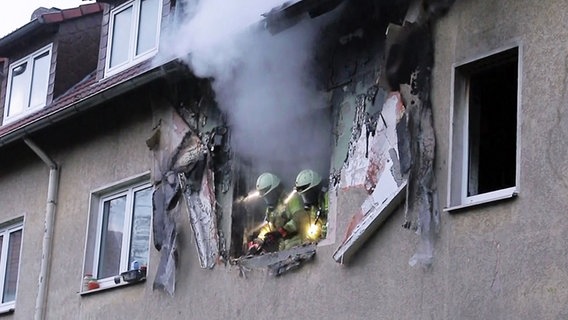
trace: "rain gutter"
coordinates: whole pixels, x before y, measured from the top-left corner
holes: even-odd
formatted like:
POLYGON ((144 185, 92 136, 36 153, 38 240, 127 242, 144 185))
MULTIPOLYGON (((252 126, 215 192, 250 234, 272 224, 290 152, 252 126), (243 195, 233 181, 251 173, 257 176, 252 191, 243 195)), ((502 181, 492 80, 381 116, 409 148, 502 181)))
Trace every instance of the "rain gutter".
POLYGON ((42 27, 46 26, 36 19, 32 21, 17 29, 0 39, 0 50, 7 45, 13 44, 21 41, 22 36, 35 32, 40 31, 42 27))

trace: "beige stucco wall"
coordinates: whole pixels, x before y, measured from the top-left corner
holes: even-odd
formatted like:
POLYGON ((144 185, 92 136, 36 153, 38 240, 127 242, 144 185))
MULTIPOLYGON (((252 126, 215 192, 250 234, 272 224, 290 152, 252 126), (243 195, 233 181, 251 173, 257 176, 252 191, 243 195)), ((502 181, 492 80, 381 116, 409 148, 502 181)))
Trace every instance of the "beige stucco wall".
POLYGON ((512 201, 469 209, 454 215, 445 214, 441 241, 438 247, 437 261, 444 260, 445 285, 446 289, 444 319, 564 319, 568 317, 568 308, 564 302, 568 299, 568 265, 565 258, 567 251, 564 243, 568 233, 567 225, 563 222, 565 213, 566 189, 564 166, 566 147, 564 130, 557 122, 566 116, 565 89, 567 40, 566 5, 565 1, 484 1, 458 0, 447 17, 436 24, 435 61, 433 84, 433 102, 438 141, 437 160, 441 204, 446 205, 448 145, 449 138, 451 79, 452 64, 472 59, 516 42, 520 44, 521 82, 520 97, 520 169, 519 196, 512 201))
POLYGON ((35 306, 36 291, 41 258, 41 252, 47 193, 47 179, 49 172, 48 168, 42 163, 33 159, 33 153, 22 142, 2 150, 0 161, 2 168, 0 172, 0 223, 5 223, 16 218, 24 217, 23 236, 21 254, 20 273, 16 299, 16 308, 24 313, 24 310, 31 310, 26 312, 27 316, 22 315, 21 320, 29 317, 35 306))
MULTIPOLYGON (((456 214, 443 213, 441 230, 435 245, 435 261, 429 270, 410 267, 408 261, 415 251, 418 239, 415 234, 402 228, 403 211, 396 211, 367 243, 348 265, 338 265, 331 257, 355 208, 359 206, 365 195, 358 191, 341 193, 338 214, 338 232, 335 244, 318 248, 315 260, 297 271, 278 278, 269 277, 265 271, 251 271, 244 279, 236 266, 217 265, 214 270, 200 270, 187 215, 180 216, 180 243, 175 296, 151 288, 160 254, 152 247, 148 282, 84 296, 79 296, 90 191, 152 168, 151 155, 144 142, 151 133, 153 122, 147 100, 129 98, 113 102, 111 108, 99 114, 89 114, 36 139, 61 166, 61 181, 53 245, 54 251, 49 287, 47 319, 418 319, 568 319, 568 265, 566 244, 568 228, 564 221, 567 186, 563 163, 553 156, 566 153, 566 144, 557 138, 566 136, 559 120, 566 115, 564 103, 568 28, 564 1, 500 0, 457 0, 451 11, 434 26, 435 60, 432 97, 437 137, 436 170, 441 207, 446 203, 452 64, 476 57, 512 41, 521 43, 522 58, 520 193, 515 200, 465 210, 456 214)), ((0 222, 25 214, 24 236, 16 312, 11 317, 15 319, 31 319, 37 291, 48 169, 23 146, 1 150, 7 170, 0 171, 0 222)))

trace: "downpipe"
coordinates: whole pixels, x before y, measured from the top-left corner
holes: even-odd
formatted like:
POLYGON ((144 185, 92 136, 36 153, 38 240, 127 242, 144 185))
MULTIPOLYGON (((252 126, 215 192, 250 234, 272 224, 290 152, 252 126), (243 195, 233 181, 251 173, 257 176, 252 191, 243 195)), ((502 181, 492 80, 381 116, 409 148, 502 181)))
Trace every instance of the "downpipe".
POLYGON ((26 144, 49 168, 49 175, 45 221, 44 234, 42 245, 42 250, 40 270, 38 281, 38 290, 34 314, 34 320, 44 320, 45 316, 46 298, 49 280, 49 271, 51 263, 52 247, 56 207, 56 201, 58 196, 59 176, 59 170, 57 164, 40 148, 32 141, 28 138, 23 138, 26 144))

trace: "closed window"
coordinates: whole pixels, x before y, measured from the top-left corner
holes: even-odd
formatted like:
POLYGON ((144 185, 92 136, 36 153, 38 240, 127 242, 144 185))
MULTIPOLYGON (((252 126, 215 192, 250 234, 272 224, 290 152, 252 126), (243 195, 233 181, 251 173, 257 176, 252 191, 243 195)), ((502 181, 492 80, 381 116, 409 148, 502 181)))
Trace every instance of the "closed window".
POLYGON ((122 273, 132 269, 135 264, 137 268, 147 266, 149 257, 151 221, 152 213, 152 187, 147 183, 136 180, 129 183, 122 183, 93 193, 91 197, 91 206, 84 273, 84 277, 91 278, 97 281, 99 286, 103 288, 115 285, 114 278, 122 273))
POLYGON ((137 0, 131 1, 112 10, 110 14, 110 20, 109 37, 107 51, 106 74, 111 75, 149 58, 156 53, 158 45, 158 39, 161 16, 161 0, 137 0))
POLYGON ((477 204, 511 197, 517 193, 518 169, 518 115, 519 103, 518 99, 519 83, 519 49, 516 47, 455 67, 455 85, 452 133, 450 207, 477 204))
POLYGON ((5 312, 15 308, 15 304, 18 280, 19 273, 20 255, 22 240, 22 222, 8 225, 3 227, 0 231, 0 281, 1 295, 0 312, 5 312))
POLYGON ((51 44, 27 57, 11 64, 9 68, 6 104, 4 110, 4 124, 22 117, 29 113, 39 109, 46 105, 48 89, 51 60, 51 44))

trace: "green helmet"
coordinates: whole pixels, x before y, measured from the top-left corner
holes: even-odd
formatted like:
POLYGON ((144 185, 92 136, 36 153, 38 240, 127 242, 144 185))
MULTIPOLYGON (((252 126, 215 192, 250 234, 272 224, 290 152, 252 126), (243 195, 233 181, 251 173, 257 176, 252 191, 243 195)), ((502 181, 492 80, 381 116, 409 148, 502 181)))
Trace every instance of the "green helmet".
POLYGON ((309 169, 301 171, 298 175, 296 179, 295 186, 296 190, 301 194, 306 192, 312 189, 320 184, 322 179, 320 175, 314 171, 309 169))
POLYGON ((267 172, 265 172, 258 177, 256 184, 256 190, 261 194, 259 195, 263 197, 265 196, 275 189, 280 185, 280 179, 274 174, 267 172))

